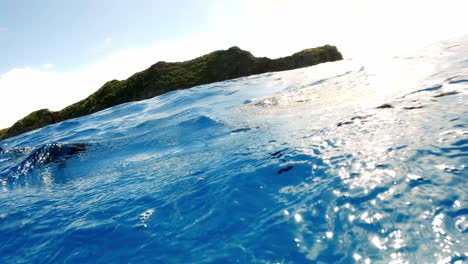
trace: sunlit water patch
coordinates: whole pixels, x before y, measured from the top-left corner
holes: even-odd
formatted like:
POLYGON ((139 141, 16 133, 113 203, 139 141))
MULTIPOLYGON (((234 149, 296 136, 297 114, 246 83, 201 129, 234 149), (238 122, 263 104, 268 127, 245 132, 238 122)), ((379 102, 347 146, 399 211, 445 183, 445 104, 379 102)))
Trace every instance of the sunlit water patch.
POLYGON ((348 60, 291 71, 264 74, 172 92, 149 100, 125 104, 88 116, 64 122, 0 142, 0 238, 0 263, 113 262, 177 263, 466 263, 468 256, 467 240, 468 230, 467 164, 468 160, 468 38, 436 44, 408 56, 365 62, 348 60))

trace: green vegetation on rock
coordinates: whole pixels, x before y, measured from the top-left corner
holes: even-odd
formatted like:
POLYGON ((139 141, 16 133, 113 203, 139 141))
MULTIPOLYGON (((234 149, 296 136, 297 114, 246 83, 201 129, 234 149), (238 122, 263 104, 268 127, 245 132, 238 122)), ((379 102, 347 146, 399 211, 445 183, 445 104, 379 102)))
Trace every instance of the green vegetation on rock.
POLYGON ((49 125, 66 120, 91 114, 107 108, 128 102, 142 100, 176 90, 189 88, 194 86, 216 82, 257 74, 268 72, 289 70, 314 65, 325 62, 341 60, 342 56, 335 46, 326 45, 321 47, 303 50, 290 56, 276 59, 262 58, 255 57, 249 52, 236 47, 225 50, 216 51, 188 61, 171 63, 165 62, 159 62, 144 71, 135 74, 123 81, 113 80, 107 82, 97 91, 85 99, 69 106, 57 112, 52 112, 45 108, 32 113, 15 123, 11 128, 0 130, 0 140, 11 137, 49 125))
POLYGON ((55 123, 55 113, 50 111, 47 109, 43 109, 30 113, 29 115, 18 121, 11 127, 7 129, 5 134, 6 138, 18 135, 25 132, 30 131, 55 123))
POLYGON ((1 129, 0 132, 0 139, 6 138, 6 133, 7 135, 8 128, 4 128, 6 129, 1 129))

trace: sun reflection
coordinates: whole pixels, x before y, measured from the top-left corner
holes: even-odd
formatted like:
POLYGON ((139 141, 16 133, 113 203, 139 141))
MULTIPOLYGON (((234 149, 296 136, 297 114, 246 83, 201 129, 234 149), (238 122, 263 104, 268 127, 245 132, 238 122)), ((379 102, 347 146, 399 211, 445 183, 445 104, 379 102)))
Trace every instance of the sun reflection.
POLYGON ((436 237, 439 237, 441 233, 442 235, 446 233, 445 232, 442 227, 441 227, 443 223, 444 216, 442 213, 435 216, 433 221, 432 222, 432 226, 433 230, 436 234, 436 237))
POLYGON ((405 246, 404 241, 402 237, 402 231, 400 230, 398 230, 393 232, 388 236, 393 239, 391 246, 396 249, 399 249, 405 246))
POLYGON ((353 257, 356 261, 359 261, 362 257, 362 256, 356 253, 355 254, 354 252, 353 257))
MULTIPOLYGON (((267 116, 289 118, 278 127, 284 128, 285 141, 297 143, 311 159, 310 166, 312 174, 301 184, 281 188, 280 193, 303 193, 305 211, 282 212, 298 227, 304 249, 313 248, 314 255, 319 247, 331 240, 346 241, 337 229, 321 226, 315 221, 308 221, 315 216, 314 210, 324 205, 316 203, 318 198, 330 201, 322 220, 328 224, 340 224, 354 236, 364 241, 372 252, 380 252, 388 263, 408 263, 404 258, 409 251, 430 252, 429 259, 435 251, 441 253, 432 262, 445 258, 445 253, 456 252, 456 243, 463 243, 458 233, 453 234, 453 223, 463 235, 467 230, 465 218, 451 216, 444 206, 453 211, 458 211, 464 206, 462 197, 435 208, 434 204, 440 202, 440 194, 429 192, 438 179, 429 174, 442 171, 460 173, 462 165, 447 160, 438 160, 434 157, 426 157, 425 161, 436 160, 428 165, 416 163, 424 154, 440 151, 433 144, 436 137, 448 138, 454 135, 453 131, 438 135, 442 128, 434 130, 431 126, 433 120, 418 120, 425 115, 404 107, 422 104, 425 111, 429 111, 434 97, 428 92, 407 96, 417 89, 432 87, 444 82, 445 78, 423 80, 434 71, 430 61, 422 68, 417 67, 423 57, 395 60, 393 65, 372 65, 353 69, 342 77, 333 77, 317 83, 313 78, 278 92, 265 100, 261 106, 267 109, 267 116), (296 112, 301 113, 299 122, 290 122, 289 117, 296 112), (295 133, 299 128, 307 132, 305 137, 297 138, 295 133), (427 135, 435 136, 426 142, 425 131, 431 131, 427 135), (319 177, 324 170, 329 177, 319 177), (380 101, 388 107, 378 108, 380 101), (331 187, 322 194, 323 186, 331 187), (319 130, 317 124, 327 129, 319 130)), ((366 249, 359 248, 352 251, 355 262, 370 262, 376 256, 367 256, 366 249)), ((304 75, 313 77, 317 70, 304 70, 304 75)))
POLYGON ((301 215, 296 213, 294 216, 295 221, 298 222, 298 223, 303 221, 303 219, 301 215))
POLYGON ((371 239, 371 243, 375 245, 374 246, 378 248, 379 249, 384 250, 388 249, 387 248, 384 244, 385 241, 380 241, 382 240, 378 238, 380 237, 375 236, 371 239))

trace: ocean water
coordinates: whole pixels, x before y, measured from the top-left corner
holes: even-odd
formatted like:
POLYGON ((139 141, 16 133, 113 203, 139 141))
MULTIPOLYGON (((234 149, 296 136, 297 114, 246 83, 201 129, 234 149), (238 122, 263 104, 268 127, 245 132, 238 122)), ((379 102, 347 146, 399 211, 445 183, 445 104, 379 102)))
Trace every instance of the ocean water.
POLYGON ((144 101, 124 104, 92 115, 64 122, 0 142, 0 220, 0 263, 468 263, 468 257, 468 37, 433 44, 407 55, 366 61, 348 60, 290 71, 258 75, 176 91, 144 101))

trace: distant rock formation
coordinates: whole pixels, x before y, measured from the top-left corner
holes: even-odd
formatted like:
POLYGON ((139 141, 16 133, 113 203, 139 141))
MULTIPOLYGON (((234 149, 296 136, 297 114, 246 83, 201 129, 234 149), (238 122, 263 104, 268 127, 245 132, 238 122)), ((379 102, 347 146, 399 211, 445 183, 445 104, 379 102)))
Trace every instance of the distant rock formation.
POLYGON ((5 131, 6 138, 14 136, 30 131, 52 124, 56 122, 56 118, 54 117, 56 113, 52 112, 47 109, 43 109, 30 113, 29 115, 18 121, 11 127, 5 131))
POLYGON ((264 57, 259 58, 255 57, 249 52, 233 46, 227 50, 221 50, 187 61, 170 63, 161 61, 123 81, 113 80, 107 82, 97 91, 85 99, 69 106, 57 112, 53 112, 47 109, 41 109, 30 114, 17 122, 11 128, 0 130, 0 140, 22 134, 54 123, 91 114, 123 103, 147 99, 172 91, 215 82, 268 72, 288 70, 315 65, 320 63, 341 60, 342 56, 335 46, 326 45, 320 47, 304 50, 287 57, 272 59, 264 57))

